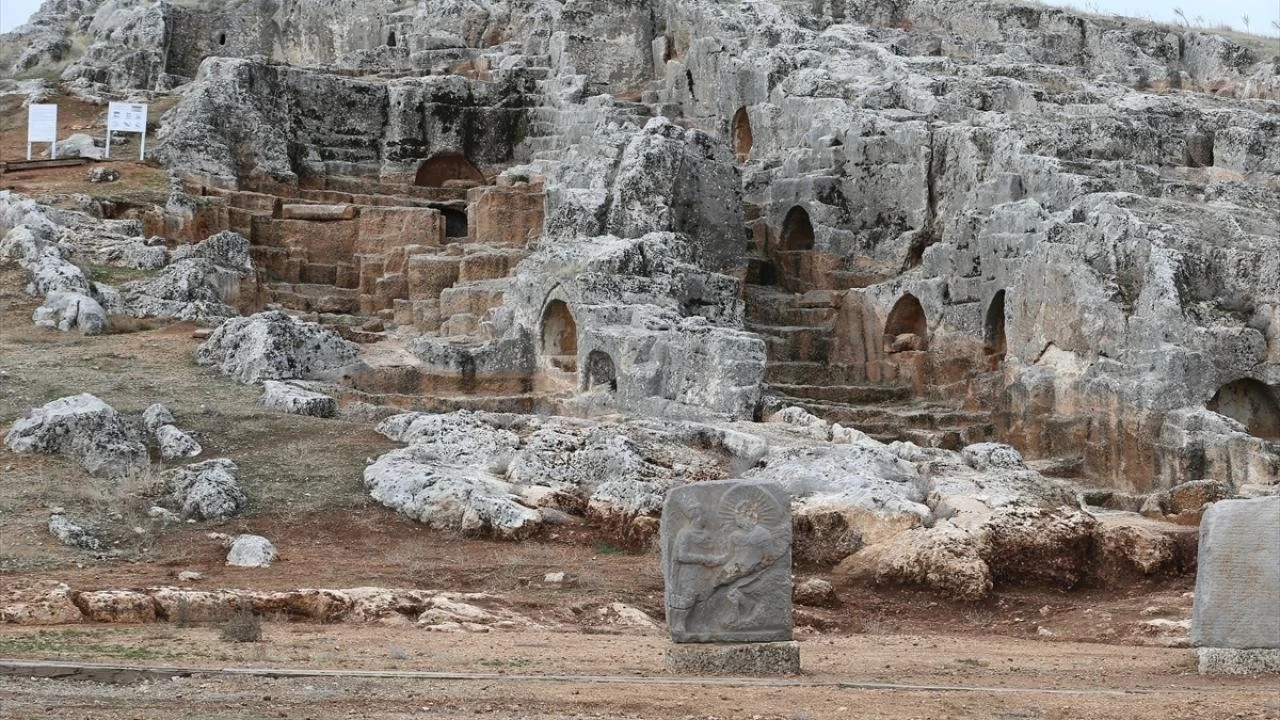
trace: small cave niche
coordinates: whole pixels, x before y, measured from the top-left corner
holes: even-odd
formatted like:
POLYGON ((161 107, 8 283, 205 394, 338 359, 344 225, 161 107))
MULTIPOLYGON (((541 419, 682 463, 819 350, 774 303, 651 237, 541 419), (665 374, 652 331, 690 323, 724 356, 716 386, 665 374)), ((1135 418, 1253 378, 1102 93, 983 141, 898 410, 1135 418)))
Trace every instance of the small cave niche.
POLYGON ((395 30, 391 30, 388 34, 386 44, 389 47, 397 47, 397 38, 395 30))
POLYGON ((736 113, 732 122, 733 147, 736 159, 739 164, 746 163, 749 157, 753 144, 753 135, 749 116, 745 107, 741 107, 736 113))
POLYGON ((444 208, 437 208, 443 216, 445 223, 445 233, 446 239, 464 239, 468 237, 469 228, 468 225, 468 220, 466 212, 453 208, 442 207, 444 208))
POLYGON ((460 152, 444 151, 431 156, 420 165, 416 173, 414 185, 424 187, 445 187, 449 181, 464 181, 464 184, 485 184, 485 175, 460 152))
POLYGON ((1005 299, 1006 291, 1002 289, 996 293, 988 307, 984 324, 984 350, 986 355, 997 358, 1003 358, 1007 351, 1005 299))
POLYGON ((1221 386, 1206 405, 1207 409, 1238 421, 1246 427, 1249 434, 1268 440, 1280 440, 1280 391, 1252 378, 1241 378, 1221 386))
POLYGON ((928 328, 926 315, 920 302, 914 295, 906 293, 894 305, 887 319, 883 335, 884 350, 886 354, 908 351, 922 351, 927 349, 928 328))
POLYGON ((593 350, 587 356, 585 369, 587 390, 594 390, 600 388, 604 388, 611 392, 617 391, 617 376, 615 362, 609 354, 601 350, 593 350))
POLYGON ((542 316, 541 345, 542 354, 547 357, 558 358, 577 355, 577 335, 576 322, 566 303, 561 300, 553 300, 547 304, 542 316))
POLYGON ((227 42, 227 36, 225 32, 220 32, 217 37, 217 41, 219 46, 225 46, 227 42))
POLYGON ((814 246, 814 230, 808 213, 803 207, 796 205, 789 210, 784 219, 781 240, 781 249, 788 252, 812 250, 814 246))
POLYGON ((1212 167, 1214 163, 1214 133, 1210 132, 1194 133, 1187 137, 1184 152, 1184 164, 1188 167, 1195 168, 1212 167))

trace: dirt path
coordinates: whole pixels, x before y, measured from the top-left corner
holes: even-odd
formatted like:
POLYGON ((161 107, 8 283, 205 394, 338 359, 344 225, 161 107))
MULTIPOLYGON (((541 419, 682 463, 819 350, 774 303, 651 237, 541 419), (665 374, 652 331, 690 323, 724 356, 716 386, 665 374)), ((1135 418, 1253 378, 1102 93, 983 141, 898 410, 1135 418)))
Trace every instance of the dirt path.
POLYGON ((330 718, 474 717, 833 718, 1162 718, 1280 718, 1280 685, 1272 678, 1215 678, 1196 675, 1187 650, 936 636, 869 636, 805 638, 801 643, 805 674, 795 679, 705 679, 672 677, 661 670, 665 640, 657 636, 592 636, 568 633, 508 632, 480 636, 430 633, 405 634, 388 628, 274 628, 265 655, 304 631, 319 645, 371 647, 376 639, 405 643, 393 651, 399 662, 384 656, 383 676, 321 667, 320 653, 290 678, 287 672, 244 669, 173 677, 127 686, 8 677, 0 681, 0 713, 7 717, 157 718, 179 713, 198 718, 294 717, 330 718))

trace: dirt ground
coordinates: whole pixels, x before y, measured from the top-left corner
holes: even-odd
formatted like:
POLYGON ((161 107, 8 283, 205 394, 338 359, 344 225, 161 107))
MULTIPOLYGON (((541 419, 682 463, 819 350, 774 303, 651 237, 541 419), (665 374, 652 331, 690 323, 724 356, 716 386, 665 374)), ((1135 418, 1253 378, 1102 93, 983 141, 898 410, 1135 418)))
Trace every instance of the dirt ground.
POLYGON ((796 608, 804 674, 786 684, 676 684, 663 670, 664 637, 657 631, 595 629, 582 608, 622 601, 661 619, 661 577, 654 553, 626 553, 597 539, 590 526, 568 525, 519 544, 453 537, 424 528, 370 502, 360 482, 365 463, 395 445, 375 432, 371 421, 311 418, 268 412, 257 404, 259 392, 194 364, 191 324, 138 324, 129 331, 89 339, 30 325, 35 302, 21 293, 22 275, 12 267, 0 267, 0 429, 45 401, 89 391, 124 413, 137 414, 153 402, 164 402, 205 448, 202 458, 231 457, 252 502, 247 514, 225 522, 163 525, 145 516, 154 499, 154 477, 120 482, 94 480, 61 458, 0 452, 0 603, 44 592, 61 582, 80 590, 178 584, 178 572, 194 569, 205 576, 194 588, 294 589, 372 586, 494 593, 513 610, 547 628, 468 634, 432 633, 414 626, 294 624, 268 621, 264 643, 226 644, 213 626, 72 626, 44 629, 0 625, 0 658, 71 660, 210 668, 228 667, 440 671, 485 675, 454 680, 354 677, 273 679, 206 674, 130 686, 0 677, 0 718, 332 718, 579 717, 710 718, 1280 718, 1280 679, 1199 677, 1188 649, 1157 646, 1169 639, 1150 630, 1150 620, 1182 621, 1190 616, 1192 580, 1186 576, 1116 591, 1089 589, 1065 593, 1032 588, 1005 590, 982 604, 949 603, 923 593, 863 587, 831 577, 842 602, 833 608, 796 608), (276 541, 283 559, 265 571, 227 568, 224 548, 206 533, 261 532, 276 541), (98 558, 60 545, 47 533, 48 510, 56 505, 109 540, 111 551, 98 558), (575 574, 578 583, 560 589, 535 581, 554 570, 575 574), (608 676, 603 679, 549 678, 564 675, 608 676))

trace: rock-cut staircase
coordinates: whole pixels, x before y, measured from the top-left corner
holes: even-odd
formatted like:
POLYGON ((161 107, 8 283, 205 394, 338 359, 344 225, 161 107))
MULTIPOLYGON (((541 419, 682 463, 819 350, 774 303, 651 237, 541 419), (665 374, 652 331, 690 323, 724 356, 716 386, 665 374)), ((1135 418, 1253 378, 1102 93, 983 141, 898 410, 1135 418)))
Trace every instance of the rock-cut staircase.
POLYGON ((994 437, 994 426, 988 412, 959 410, 942 403, 917 398, 909 386, 867 382, 863 367, 831 362, 835 339, 839 293, 819 290, 796 295, 773 286, 746 285, 746 328, 764 338, 767 347, 766 392, 786 405, 796 405, 821 418, 860 430, 883 442, 909 441, 921 446, 955 449, 994 437))

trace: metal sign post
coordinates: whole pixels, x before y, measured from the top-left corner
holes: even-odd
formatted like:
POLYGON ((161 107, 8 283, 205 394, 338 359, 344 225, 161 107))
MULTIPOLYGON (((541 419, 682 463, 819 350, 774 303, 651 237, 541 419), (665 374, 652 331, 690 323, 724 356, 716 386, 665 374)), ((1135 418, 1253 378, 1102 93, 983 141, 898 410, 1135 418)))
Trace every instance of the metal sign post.
POLYGON ((139 161, 145 159, 145 144, 147 124, 148 104, 110 102, 108 110, 106 148, 104 156, 110 158, 112 132, 137 132, 141 134, 139 161))
POLYGON ((32 143, 47 142, 51 143, 50 158, 56 160, 57 122, 57 104, 30 104, 28 115, 27 161, 32 160, 32 143))

